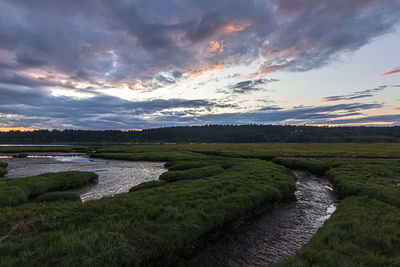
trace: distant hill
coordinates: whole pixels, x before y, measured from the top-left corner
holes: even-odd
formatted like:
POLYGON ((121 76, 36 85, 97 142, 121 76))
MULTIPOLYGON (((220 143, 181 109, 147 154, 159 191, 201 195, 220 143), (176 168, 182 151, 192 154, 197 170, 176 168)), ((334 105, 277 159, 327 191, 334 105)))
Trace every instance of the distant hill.
POLYGON ((293 142, 297 143, 310 142, 357 142, 368 143, 391 142, 400 142, 400 126, 390 127, 330 127, 296 126, 258 125, 206 125, 202 126, 185 126, 148 129, 141 131, 128 131, 110 130, 100 131, 78 130, 38 130, 30 132, 13 131, 7 132, 0 132, 0 143, 5 144, 51 144, 55 143, 74 144, 117 143, 157 143, 172 142, 176 143, 195 142, 200 142, 211 143, 215 142, 236 143, 279 142, 293 142))

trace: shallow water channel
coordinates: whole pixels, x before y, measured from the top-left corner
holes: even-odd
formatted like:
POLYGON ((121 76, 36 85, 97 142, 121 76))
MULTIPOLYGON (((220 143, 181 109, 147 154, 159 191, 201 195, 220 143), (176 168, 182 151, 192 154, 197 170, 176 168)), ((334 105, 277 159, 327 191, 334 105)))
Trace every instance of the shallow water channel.
POLYGON ((232 227, 223 232, 222 236, 207 242, 193 251, 188 259, 183 259, 178 265, 187 266, 272 266, 281 259, 285 257, 293 254, 305 244, 317 231, 336 209, 336 199, 331 190, 332 186, 328 180, 319 178, 299 171, 294 171, 297 177, 296 190, 296 201, 292 203, 282 205, 272 209, 270 212, 265 212, 249 220, 237 227, 232 227))
POLYGON ((74 191, 79 193, 82 201, 86 201, 128 192, 130 188, 141 183, 158 179, 161 174, 168 170, 163 167, 164 163, 158 162, 137 162, 88 158, 85 154, 67 153, 30 153, 28 157, 24 158, 14 158, 9 154, 4 154, 0 155, 0 160, 8 163, 7 171, 6 177, 15 178, 30 176, 41 174, 48 172, 75 171, 92 171, 99 175, 98 183, 85 186, 74 191))

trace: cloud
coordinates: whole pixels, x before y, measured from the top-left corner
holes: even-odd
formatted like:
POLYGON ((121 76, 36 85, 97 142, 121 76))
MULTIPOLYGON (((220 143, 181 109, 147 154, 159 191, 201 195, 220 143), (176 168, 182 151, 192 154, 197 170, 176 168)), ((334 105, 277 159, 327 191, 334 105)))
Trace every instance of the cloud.
POLYGON ((82 99, 78 99, 62 96, 55 96, 44 90, 30 90, 25 87, 20 87, 11 89, 0 86, 0 127, 58 128, 109 129, 148 128, 154 127, 178 125, 211 124, 231 124, 264 123, 280 124, 284 123, 299 124, 325 121, 348 116, 361 116, 363 111, 382 108, 382 104, 373 103, 369 104, 355 103, 320 106, 299 106, 291 109, 287 109, 274 105, 265 106, 255 111, 244 113, 232 113, 232 108, 236 108, 235 105, 221 101, 198 99, 191 100, 174 98, 166 100, 158 99, 143 101, 128 101, 110 95, 98 94, 93 97, 82 99), (230 109, 230 113, 225 112, 230 109))
POLYGON ((248 93, 248 92, 261 90, 266 87, 265 86, 266 84, 279 81, 278 79, 257 79, 253 80, 248 80, 239 82, 228 87, 228 92, 232 92, 234 93, 241 94, 248 93))
POLYGON ((11 89, 0 87, 0 114, 4 114, 1 121, 3 124, 15 127, 22 126, 42 127, 67 128, 111 129, 116 128, 120 129, 129 128, 137 124, 148 127, 152 125, 153 118, 158 117, 159 121, 163 121, 163 117, 162 112, 168 112, 174 114, 174 110, 179 109, 183 110, 177 118, 194 111, 199 112, 209 111, 215 108, 227 107, 227 105, 205 100, 170 99, 166 100, 158 99, 146 101, 129 101, 103 94, 99 94, 94 97, 83 99, 78 99, 62 96, 54 96, 43 90, 29 90, 25 88, 11 89))
POLYGON ((373 95, 383 90, 389 86, 383 85, 385 86, 381 86, 371 89, 364 90, 362 91, 358 91, 354 93, 345 95, 331 96, 326 97, 322 98, 322 102, 329 102, 347 100, 351 100, 365 98, 375 96, 373 95))
POLYGON ((356 1, 327 1, 305 0, 298 2, 292 0, 274 1, 238 0, 170 1, 127 1, 87 0, 77 1, 43 0, 33 2, 28 0, 5 0, 0 3, 0 58, 6 58, 7 62, 0 60, 0 67, 20 71, 29 68, 42 68, 62 73, 73 78, 80 72, 85 71, 90 74, 80 78, 88 82, 94 81, 117 84, 123 82, 133 84, 138 80, 144 83, 151 81, 161 72, 175 71, 192 75, 194 67, 200 72, 221 64, 225 66, 245 64, 261 57, 265 60, 260 68, 260 74, 276 71, 305 71, 317 68, 329 63, 337 54, 354 51, 368 43, 376 37, 392 30, 399 20, 400 3, 396 0, 389 0, 384 3, 376 0, 356 1))
POLYGON ((326 122, 329 124, 333 124, 331 125, 340 124, 351 124, 358 125, 356 124, 371 125, 376 125, 383 124, 396 125, 400 124, 400 114, 390 114, 386 115, 367 116, 359 118, 346 119, 330 120, 326 122))
POLYGON ((392 74, 399 73, 400 71, 400 67, 392 67, 394 68, 389 68, 385 73, 381 73, 379 76, 384 76, 392 74))
POLYGON ((326 106, 310 106, 306 107, 302 106, 292 108, 292 109, 262 108, 255 112, 235 113, 210 114, 197 117, 197 120, 203 123, 209 123, 211 124, 217 122, 221 124, 247 124, 251 123, 270 124, 316 124, 325 122, 332 119, 348 116, 362 115, 362 111, 383 107, 381 104, 369 104, 353 103, 351 104, 342 104, 326 106))

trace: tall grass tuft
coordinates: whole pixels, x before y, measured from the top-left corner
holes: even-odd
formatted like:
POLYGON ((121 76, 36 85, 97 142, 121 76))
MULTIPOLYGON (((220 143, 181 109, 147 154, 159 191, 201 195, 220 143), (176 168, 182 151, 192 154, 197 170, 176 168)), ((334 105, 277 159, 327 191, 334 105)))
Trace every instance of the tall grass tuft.
POLYGON ((0 180, 0 207, 20 205, 29 201, 41 194, 52 191, 65 190, 82 186, 98 180, 98 175, 92 172, 75 172, 70 172, 48 173, 36 176, 21 178, 9 178, 0 180))

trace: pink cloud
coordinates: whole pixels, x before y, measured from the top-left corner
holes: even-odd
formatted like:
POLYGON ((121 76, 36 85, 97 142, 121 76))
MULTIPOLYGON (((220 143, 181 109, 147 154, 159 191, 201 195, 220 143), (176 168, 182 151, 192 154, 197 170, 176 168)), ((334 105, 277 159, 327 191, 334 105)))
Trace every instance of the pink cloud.
POLYGON ((389 68, 387 72, 386 70, 386 72, 379 75, 380 76, 384 76, 392 74, 399 73, 400 71, 400 67, 392 67, 394 68, 389 68))

